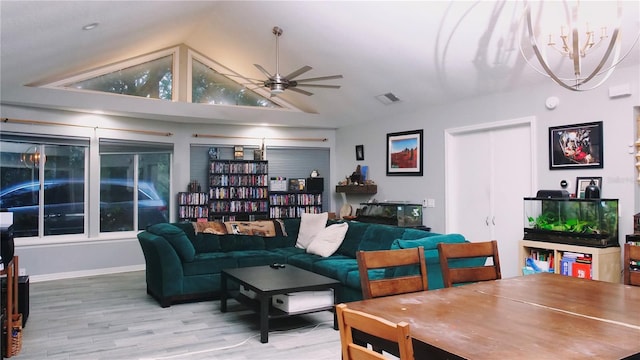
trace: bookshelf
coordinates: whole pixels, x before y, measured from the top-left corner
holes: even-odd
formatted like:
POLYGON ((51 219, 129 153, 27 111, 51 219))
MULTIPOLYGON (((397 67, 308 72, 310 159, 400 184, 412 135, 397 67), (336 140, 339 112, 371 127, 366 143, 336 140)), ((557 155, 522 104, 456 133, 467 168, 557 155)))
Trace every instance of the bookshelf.
POLYGON ((270 181, 269 204, 269 218, 300 218, 303 213, 311 213, 315 214, 323 212, 323 201, 324 179, 318 176, 306 178, 295 178, 287 180, 285 177, 272 177, 270 181))
POLYGON ((269 218, 300 218, 302 213, 312 213, 316 214, 322 212, 322 191, 318 192, 270 192, 269 197, 269 218))
POLYGON ((268 182, 268 162, 251 160, 211 160, 209 170, 209 220, 253 220, 267 218, 269 211, 268 182))
POLYGON ((531 240, 520 240, 519 260, 522 267, 526 263, 526 259, 536 252, 541 253, 552 254, 553 258, 553 268, 555 273, 561 273, 561 269, 560 262, 564 252, 576 253, 590 255, 591 259, 591 275, 593 280, 598 280, 616 283, 620 283, 621 279, 621 252, 620 247, 614 247, 598 248, 546 242, 531 240))
POLYGON ((194 222, 199 220, 197 219, 208 219, 209 213, 209 194, 205 192, 178 192, 178 221, 189 221, 194 222))

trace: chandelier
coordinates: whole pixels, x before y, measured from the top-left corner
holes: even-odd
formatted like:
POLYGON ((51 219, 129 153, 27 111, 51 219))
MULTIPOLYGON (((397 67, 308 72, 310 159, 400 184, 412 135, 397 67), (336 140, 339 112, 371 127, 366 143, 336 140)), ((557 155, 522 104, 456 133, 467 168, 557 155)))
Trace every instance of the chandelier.
POLYGON ((604 83, 614 71, 616 66, 630 53, 640 37, 640 32, 633 42, 630 49, 621 57, 621 42, 622 32, 621 28, 622 8, 618 2, 616 18, 612 27, 607 24, 599 24, 594 28, 594 22, 587 22, 586 20, 596 21, 601 20, 599 14, 592 15, 592 19, 583 18, 579 2, 569 10, 566 0, 562 3, 566 17, 567 24, 557 24, 557 31, 543 34, 539 30, 541 21, 540 16, 535 23, 532 19, 531 6, 527 6, 525 10, 526 24, 528 39, 534 54, 542 70, 532 64, 524 53, 522 47, 520 48, 522 56, 533 69, 542 74, 549 77, 560 86, 572 91, 582 91, 594 89, 604 83), (546 56, 547 51, 561 56, 558 62, 564 64, 564 59, 570 59, 571 69, 564 69, 564 76, 558 70, 554 70, 550 64, 550 57, 546 56), (590 71, 583 71, 583 66, 588 59, 591 67, 590 71), (539 41, 542 37, 546 41, 545 47, 541 47, 539 41), (598 80, 595 84, 591 83, 589 87, 584 87, 587 83, 597 78, 598 80), (600 47, 605 50, 597 52, 600 47))
POLYGON ((43 166, 46 161, 46 156, 40 153, 37 146, 31 146, 25 151, 27 152, 22 153, 20 159, 24 166, 30 169, 38 168, 42 164, 43 166))

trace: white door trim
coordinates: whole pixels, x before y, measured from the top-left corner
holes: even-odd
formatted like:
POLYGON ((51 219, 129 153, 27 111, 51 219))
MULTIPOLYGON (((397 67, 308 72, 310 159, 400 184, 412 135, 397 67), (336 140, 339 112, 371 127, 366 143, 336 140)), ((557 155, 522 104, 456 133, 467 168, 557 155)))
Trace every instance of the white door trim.
POLYGON ((538 177, 537 170, 537 136, 536 116, 525 117, 474 125, 444 129, 445 151, 445 233, 451 232, 451 224, 453 204, 450 203, 451 195, 451 187, 449 182, 451 178, 449 164, 454 160, 450 147, 452 146, 454 137, 458 135, 484 131, 511 127, 524 124, 528 124, 530 128, 531 159, 531 194, 535 193, 537 186, 537 181, 538 177))

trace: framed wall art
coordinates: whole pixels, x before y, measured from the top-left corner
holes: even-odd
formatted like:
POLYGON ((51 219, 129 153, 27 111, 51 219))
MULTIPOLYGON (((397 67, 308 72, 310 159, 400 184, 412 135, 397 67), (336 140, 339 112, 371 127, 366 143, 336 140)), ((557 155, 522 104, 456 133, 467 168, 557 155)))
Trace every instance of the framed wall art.
POLYGON ((603 168, 603 122, 588 123, 562 126, 552 127, 549 128, 549 164, 550 170, 567 169, 603 168))
POLYGON ((575 198, 585 199, 585 193, 586 189, 590 184, 591 180, 593 180, 595 185, 599 188, 602 194, 602 177, 577 177, 576 182, 576 187, 575 198))
POLYGON ((364 146, 362 145, 356 145, 355 147, 356 159, 357 161, 361 161, 364 160, 364 146))
POLYGON ((386 165, 387 163, 386 174, 389 176, 423 176, 423 130, 414 130, 410 131, 391 133, 387 133, 387 154, 386 165))

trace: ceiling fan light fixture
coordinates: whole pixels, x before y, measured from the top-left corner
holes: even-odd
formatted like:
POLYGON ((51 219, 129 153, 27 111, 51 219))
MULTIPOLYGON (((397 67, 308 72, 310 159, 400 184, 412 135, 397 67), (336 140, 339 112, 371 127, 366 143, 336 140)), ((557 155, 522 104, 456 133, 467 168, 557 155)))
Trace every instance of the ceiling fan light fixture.
POLYGON ((283 93, 285 89, 284 84, 278 83, 272 83, 270 89, 272 94, 279 94, 283 93))

